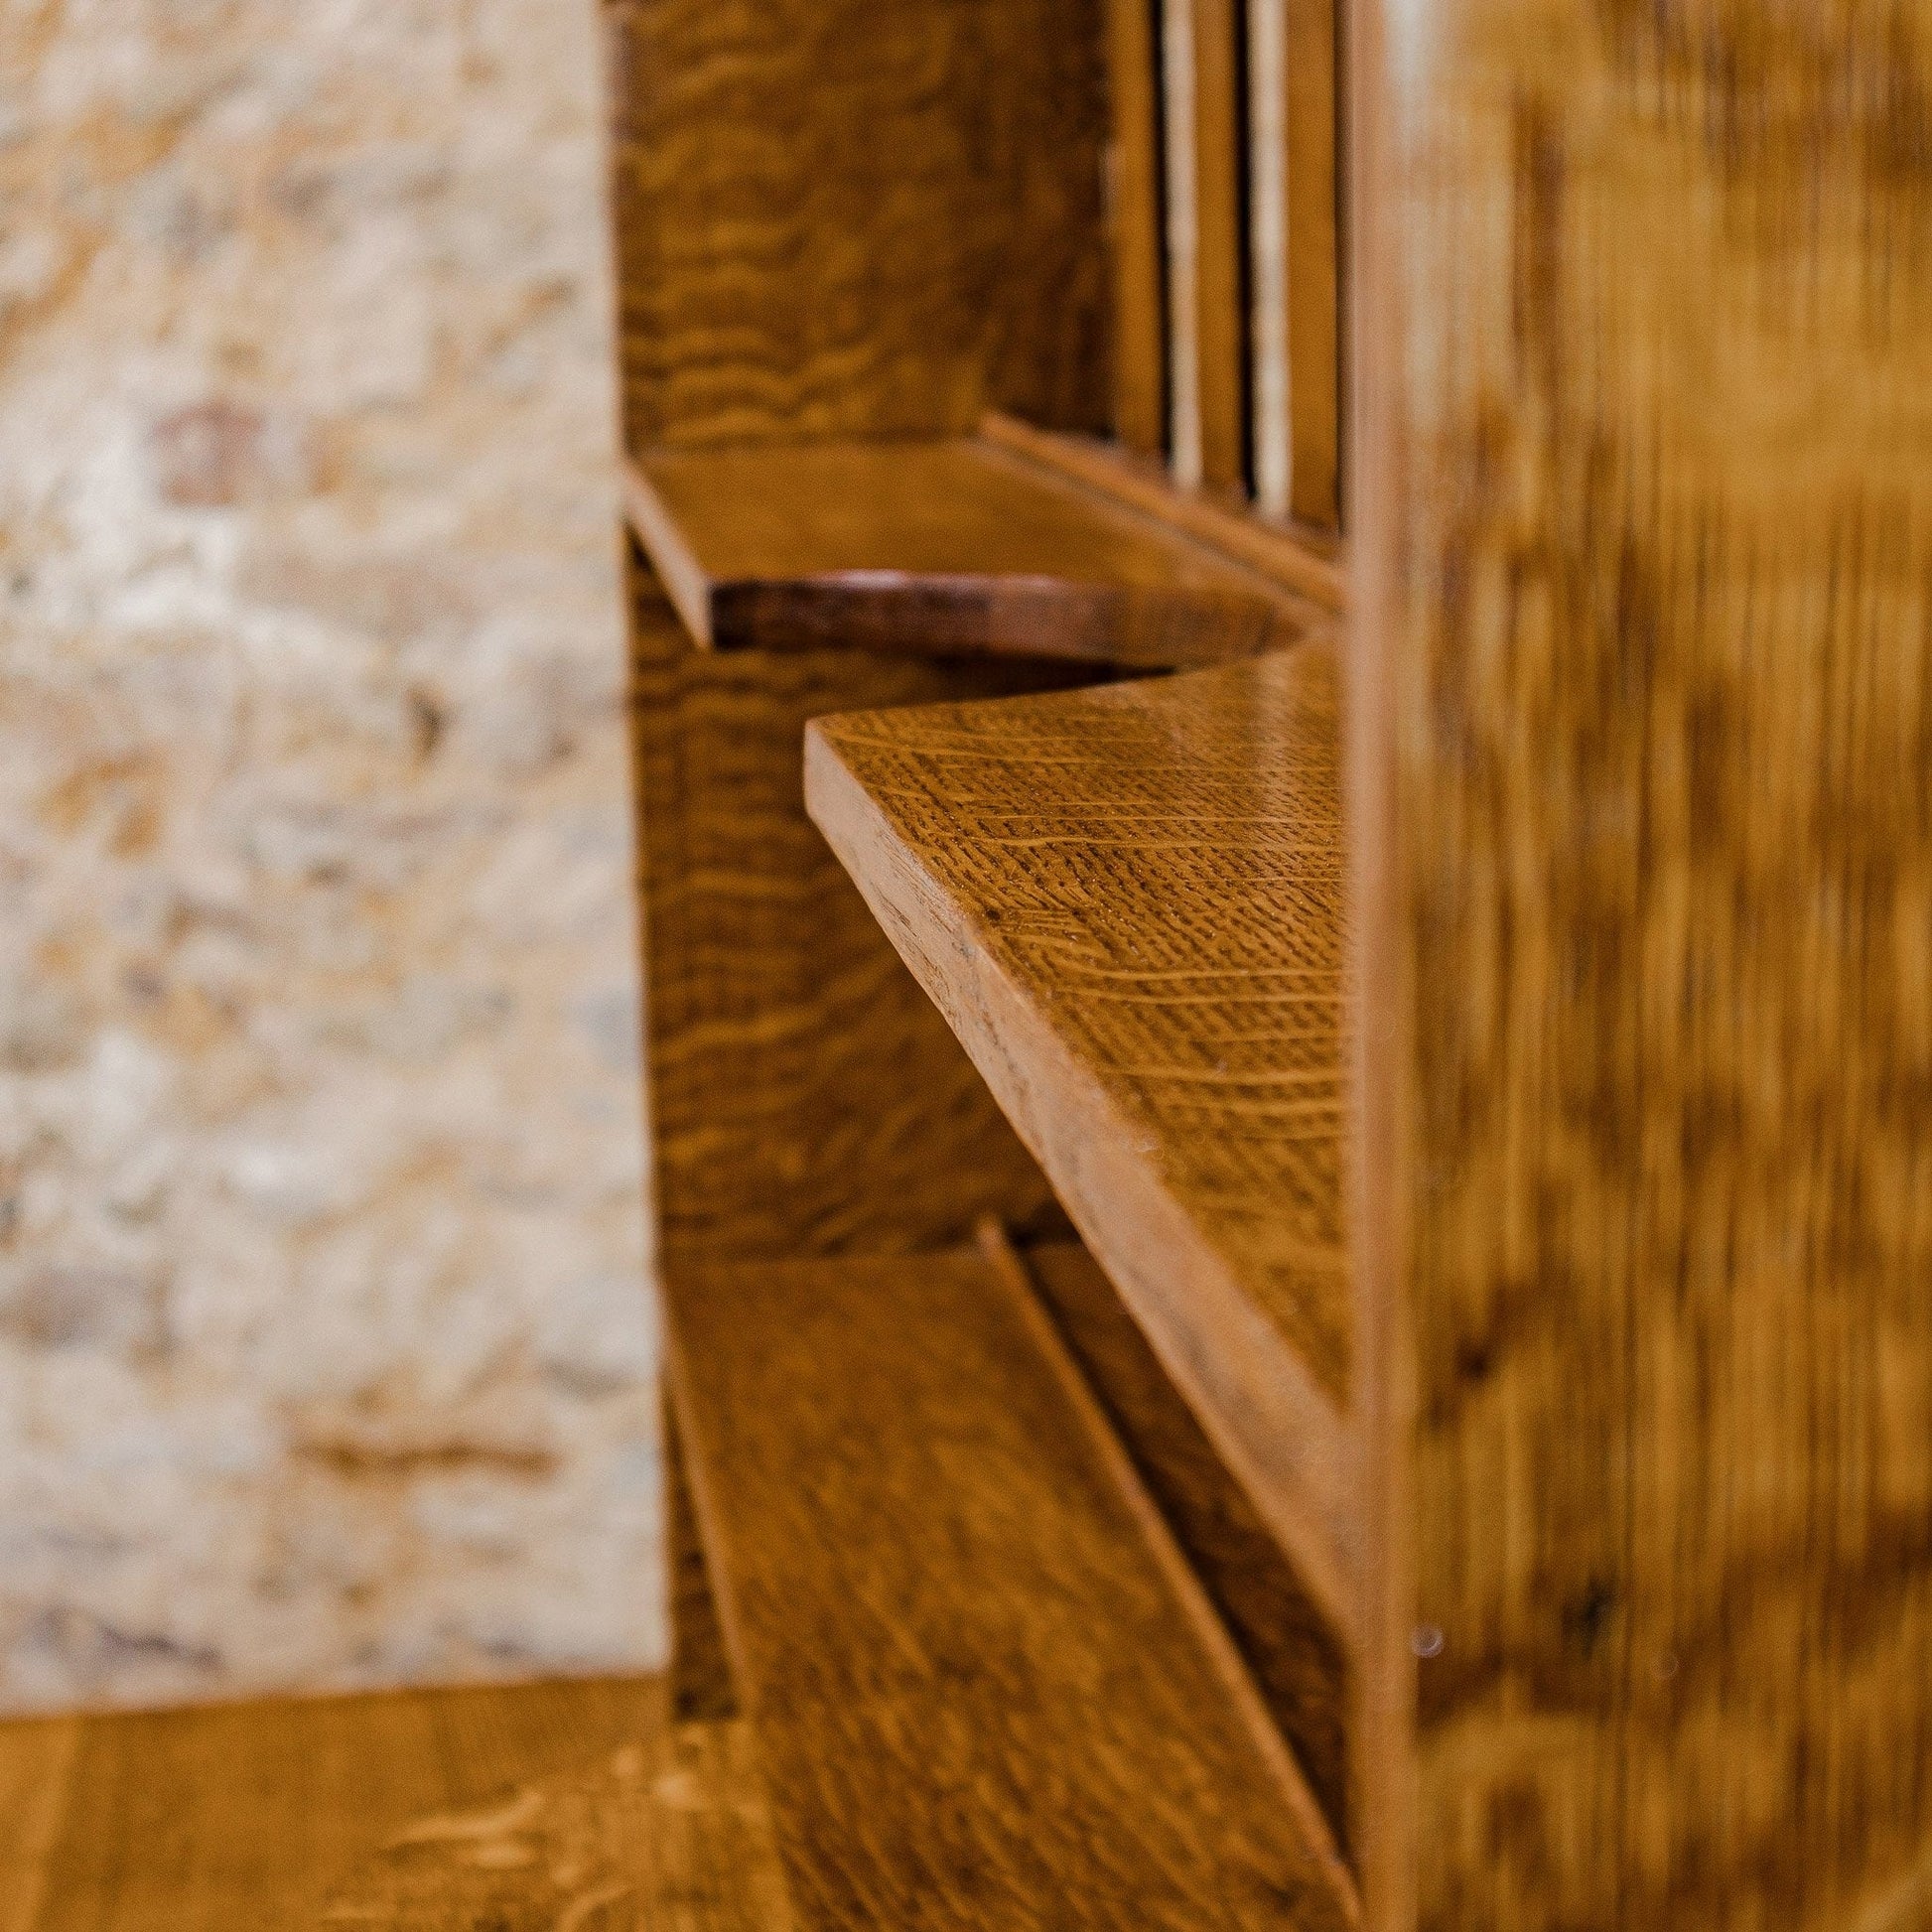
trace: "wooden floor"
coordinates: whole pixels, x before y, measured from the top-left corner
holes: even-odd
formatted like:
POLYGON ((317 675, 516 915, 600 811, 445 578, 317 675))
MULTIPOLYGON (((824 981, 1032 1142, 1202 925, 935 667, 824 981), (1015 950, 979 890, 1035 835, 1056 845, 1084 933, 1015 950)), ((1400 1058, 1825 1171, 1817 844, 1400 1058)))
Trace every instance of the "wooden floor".
POLYGON ((753 1932, 790 1922, 758 1781, 742 1725, 667 1723, 661 1679, 640 1679, 248 1704, 184 1712, 54 1720, 0 1725, 0 1932, 270 1932, 274 1928, 380 1925, 397 1932, 621 1932, 672 1925, 690 1932, 753 1932))

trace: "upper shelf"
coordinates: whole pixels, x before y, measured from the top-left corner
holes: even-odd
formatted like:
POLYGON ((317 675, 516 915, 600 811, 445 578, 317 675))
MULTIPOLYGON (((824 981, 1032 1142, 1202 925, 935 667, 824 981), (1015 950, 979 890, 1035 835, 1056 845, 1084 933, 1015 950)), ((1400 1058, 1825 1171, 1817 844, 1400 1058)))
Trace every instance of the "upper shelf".
POLYGON ((689 630, 703 645, 785 649, 831 644, 932 655, 1006 653, 1067 657, 1160 668, 1218 663, 1292 640, 1328 618, 1316 603, 1164 522, 983 438, 918 442, 847 442, 649 452, 627 467, 628 519, 689 630))
POLYGON ((1227 1458, 1339 1626, 1348 1624, 1358 1509, 1348 1409, 1353 1331, 1341 1224, 1341 845, 1336 665, 1331 645, 1320 641, 1208 671, 1048 696, 847 715, 808 728, 805 783, 809 809, 914 974, 940 1008, 1227 1458))

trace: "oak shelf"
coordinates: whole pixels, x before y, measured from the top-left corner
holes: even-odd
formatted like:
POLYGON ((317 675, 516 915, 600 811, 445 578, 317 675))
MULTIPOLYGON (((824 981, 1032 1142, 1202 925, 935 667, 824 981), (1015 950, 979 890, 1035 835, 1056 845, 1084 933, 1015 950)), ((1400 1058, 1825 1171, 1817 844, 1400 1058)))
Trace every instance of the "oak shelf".
POLYGON ((1341 1231, 1342 882, 1336 666, 1331 645, 1319 641, 1216 669, 1053 695, 848 715, 817 721, 806 735, 806 805, 909 968, 945 1017, 1237 1476, 1339 1630, 1349 1626, 1358 1507, 1349 1410, 1354 1329, 1341 1231))
POLYGON ((1327 620, 1320 605, 1263 571, 1224 555, 1184 531, 985 437, 775 444, 646 452, 626 467, 627 520, 694 639, 706 647, 795 650, 830 645, 934 656, 987 654, 1055 657, 1161 668, 1217 663, 1286 643, 1327 620))
POLYGON ((927 1928, 1134 1926, 1340 1932, 1354 1920, 1353 1886, 1297 1769, 1046 1315, 1025 1262, 991 1230, 976 1249, 701 1266, 667 1272, 676 1415, 728 1645, 759 1746, 799 1924, 927 1928))

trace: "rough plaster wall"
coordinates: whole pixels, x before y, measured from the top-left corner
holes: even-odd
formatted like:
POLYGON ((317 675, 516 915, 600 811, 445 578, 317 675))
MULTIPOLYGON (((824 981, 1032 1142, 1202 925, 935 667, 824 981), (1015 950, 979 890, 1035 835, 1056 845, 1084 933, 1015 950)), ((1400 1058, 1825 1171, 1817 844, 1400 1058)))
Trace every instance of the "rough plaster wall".
POLYGON ((613 482, 614 406, 599 61, 592 0, 0 0, 0 1709, 648 1664, 662 1652, 651 1325, 642 1285, 636 1005, 613 482))

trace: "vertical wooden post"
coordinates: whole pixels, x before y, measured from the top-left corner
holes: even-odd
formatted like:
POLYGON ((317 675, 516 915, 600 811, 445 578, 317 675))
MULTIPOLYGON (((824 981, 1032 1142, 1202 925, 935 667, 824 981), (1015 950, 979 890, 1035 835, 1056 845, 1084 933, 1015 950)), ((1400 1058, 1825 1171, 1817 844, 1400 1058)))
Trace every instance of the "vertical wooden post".
POLYGON ((1242 62, 1242 11, 1240 0, 1191 0, 1194 22, 1192 39, 1195 88, 1196 285, 1202 481, 1225 491, 1245 491, 1247 483, 1247 245, 1244 187, 1246 178, 1242 62))
POLYGON ((1339 528, 1339 363, 1336 17, 1334 0, 1248 0, 1253 489, 1258 508, 1332 532, 1339 528))
POLYGON ((1293 460, 1288 509, 1299 519, 1322 530, 1337 531, 1340 521, 1340 350, 1336 0, 1287 0, 1285 25, 1286 225, 1288 248, 1287 328, 1293 460))
POLYGON ((1108 0, 1106 21, 1111 126, 1108 155, 1109 185, 1108 211, 1114 282, 1112 347, 1114 374, 1114 430, 1119 442, 1139 454, 1160 457, 1167 444, 1167 335, 1165 322, 1159 78, 1155 0, 1108 0))
POLYGON ((1569 0, 1365 1, 1356 18, 1361 425, 1350 759, 1363 995, 1360 1192, 1372 1543, 1362 1718, 1367 1917, 1377 1932, 1778 1927, 1783 1932, 1901 1932, 1932 1922, 1932 38, 1923 8, 1864 0, 1806 10, 1738 0, 1635 6, 1569 0))

